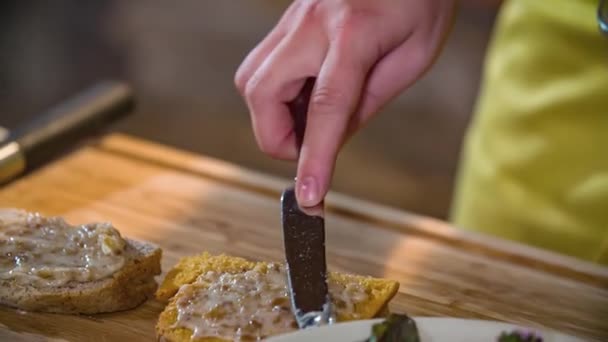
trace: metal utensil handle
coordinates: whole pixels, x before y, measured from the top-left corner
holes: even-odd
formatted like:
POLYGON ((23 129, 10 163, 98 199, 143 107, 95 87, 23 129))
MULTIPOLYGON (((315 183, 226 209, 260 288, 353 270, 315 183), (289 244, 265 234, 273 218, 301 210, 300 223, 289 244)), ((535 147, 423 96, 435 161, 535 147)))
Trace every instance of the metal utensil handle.
POLYGON ((26 161, 26 172, 41 166, 73 147, 81 140, 94 134, 111 123, 125 116, 131 112, 134 106, 134 99, 130 87, 125 83, 114 81, 105 81, 99 83, 68 100, 41 114, 37 120, 31 122, 27 125, 16 129, 7 140, 17 142, 26 161))
POLYGON ((304 137, 307 120, 307 116, 310 99, 315 82, 315 78, 311 77, 306 79, 305 83, 297 97, 288 104, 292 118, 294 122, 294 131, 296 139, 296 145, 298 153, 301 149, 304 137))

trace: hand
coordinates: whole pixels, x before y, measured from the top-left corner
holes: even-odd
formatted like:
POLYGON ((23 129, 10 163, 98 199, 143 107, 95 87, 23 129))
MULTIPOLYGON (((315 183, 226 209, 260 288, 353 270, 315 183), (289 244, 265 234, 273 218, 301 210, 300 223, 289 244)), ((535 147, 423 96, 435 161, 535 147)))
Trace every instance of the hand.
POLYGON ((237 71, 235 81, 250 110, 255 137, 261 150, 275 158, 293 160, 298 158, 292 120, 286 104, 297 96, 307 77, 317 77, 310 103, 305 136, 299 157, 296 192, 300 206, 311 207, 317 205, 328 191, 339 150, 349 136, 360 128, 389 101, 417 80, 433 62, 450 26, 455 0, 296 0, 291 4, 275 27, 256 48, 251 51, 237 71))

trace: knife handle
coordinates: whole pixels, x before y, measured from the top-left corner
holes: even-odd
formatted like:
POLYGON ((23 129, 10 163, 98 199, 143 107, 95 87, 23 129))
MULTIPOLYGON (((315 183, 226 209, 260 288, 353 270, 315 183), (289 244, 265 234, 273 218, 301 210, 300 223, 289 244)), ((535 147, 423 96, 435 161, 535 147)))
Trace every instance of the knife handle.
POLYGON ((294 129, 296 140, 296 145, 298 153, 299 154, 303 141, 306 127, 307 115, 310 99, 315 83, 315 77, 308 77, 306 80, 298 96, 288 104, 294 124, 294 129))
MULTIPOLYGON (((134 107, 134 99, 130 87, 125 83, 114 81, 105 81, 97 84, 43 113, 35 120, 11 132, 6 142, 0 149, 7 149, 7 159, 20 157, 22 166, 20 170, 15 169, 10 175, 6 174, 0 178, 0 184, 20 174, 29 172, 47 163, 72 148, 81 140, 95 134, 106 126, 130 113, 134 107), (8 156, 8 151, 14 153, 8 156)), ((4 161, 0 158, 0 169, 4 161)), ((0 170, 0 174, 8 173, 0 170)), ((11 165, 17 165, 14 161, 11 165)), ((0 153, 0 157, 4 154, 0 153)))

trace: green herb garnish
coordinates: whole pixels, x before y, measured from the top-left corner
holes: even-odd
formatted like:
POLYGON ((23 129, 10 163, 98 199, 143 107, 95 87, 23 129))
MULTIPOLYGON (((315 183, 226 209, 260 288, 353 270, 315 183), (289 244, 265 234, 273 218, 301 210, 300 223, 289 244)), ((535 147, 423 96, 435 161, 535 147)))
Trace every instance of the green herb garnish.
POLYGON ((498 338, 498 342, 541 342, 543 341, 542 337, 532 332, 528 332, 522 331, 517 330, 509 333, 503 332, 498 338))
MULTIPOLYGON (((421 342, 415 321, 406 315, 402 314, 390 314, 388 318, 382 322, 373 325, 371 336, 364 342, 421 342)), ((544 342, 541 336, 532 332, 520 330, 516 330, 511 332, 504 332, 497 338, 497 342, 544 342)))
POLYGON ((391 314, 385 321, 373 325, 372 330, 372 336, 365 342, 420 342, 420 340, 417 327, 413 319, 409 318, 407 315, 397 314, 391 314))

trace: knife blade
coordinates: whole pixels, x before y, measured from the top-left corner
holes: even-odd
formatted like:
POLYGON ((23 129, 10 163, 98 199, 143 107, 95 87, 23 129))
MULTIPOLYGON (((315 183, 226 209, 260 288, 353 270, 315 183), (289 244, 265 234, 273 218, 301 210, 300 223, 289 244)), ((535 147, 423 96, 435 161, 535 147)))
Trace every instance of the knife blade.
MULTIPOLYGON (((329 324, 333 322, 331 303, 328 290, 325 249, 325 224, 323 202, 315 208, 301 208, 297 201, 294 186, 286 188, 281 197, 283 233, 284 246, 289 290, 293 313, 300 329, 329 324)), ((314 79, 309 77, 297 98, 289 104, 290 110, 293 119, 298 153, 303 142, 309 98, 314 86, 314 79)))

